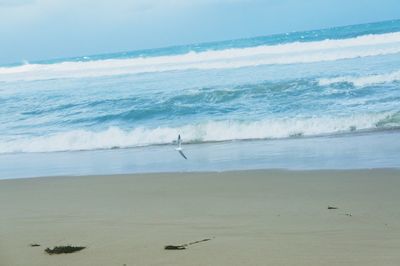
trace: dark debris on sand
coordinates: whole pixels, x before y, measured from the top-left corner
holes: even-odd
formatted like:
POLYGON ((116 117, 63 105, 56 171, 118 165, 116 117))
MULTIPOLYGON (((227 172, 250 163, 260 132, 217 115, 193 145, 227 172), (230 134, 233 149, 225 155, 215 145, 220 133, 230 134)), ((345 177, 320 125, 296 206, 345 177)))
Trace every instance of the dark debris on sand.
POLYGON ((182 250, 186 249, 189 245, 197 244, 198 243, 208 241, 212 239, 208 238, 206 239, 204 239, 192 242, 186 244, 178 245, 170 245, 164 246, 164 249, 167 250, 182 250))
POLYGON ((57 254, 64 254, 73 253, 84 249, 87 247, 75 246, 57 246, 52 249, 48 248, 44 249, 46 250, 44 251, 50 255, 57 254))
POLYGON ((186 245, 168 245, 163 248, 166 250, 182 250, 186 249, 186 245))

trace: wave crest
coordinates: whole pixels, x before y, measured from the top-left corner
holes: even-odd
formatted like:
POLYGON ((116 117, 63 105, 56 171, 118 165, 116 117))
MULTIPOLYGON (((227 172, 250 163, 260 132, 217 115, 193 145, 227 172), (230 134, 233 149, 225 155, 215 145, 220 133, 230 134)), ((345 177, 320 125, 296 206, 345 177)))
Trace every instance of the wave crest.
POLYGON ((379 84, 385 83, 389 83, 393 82, 400 81, 400 69, 399 71, 395 71, 390 73, 382 74, 378 74, 363 76, 344 76, 332 78, 323 78, 318 81, 319 85, 322 86, 326 86, 331 85, 337 83, 350 83, 358 87, 362 87, 379 84))
POLYGON ((122 148, 172 143, 178 134, 182 135, 185 143, 190 143, 252 139, 273 139, 297 136, 309 136, 347 132, 358 130, 371 130, 379 128, 392 128, 400 126, 400 113, 382 113, 380 114, 367 114, 344 117, 326 117, 277 119, 248 122, 238 121, 216 121, 178 127, 165 127, 151 128, 139 127, 129 131, 125 131, 117 127, 111 127, 104 131, 98 132, 79 130, 70 131, 49 136, 34 137, 27 139, 18 139, 0 142, 0 153, 25 152, 47 152, 103 149, 122 148))
POLYGON ((110 59, 93 61, 65 62, 50 64, 28 64, 20 66, 0 68, 0 81, 32 80, 63 78, 91 77, 169 71, 195 69, 214 69, 235 68, 274 64, 285 64, 308 63, 365 57, 400 53, 400 32, 359 36, 355 38, 306 42, 297 42, 275 45, 267 45, 243 48, 233 48, 222 50, 213 50, 201 52, 190 52, 186 54, 148 57, 141 57, 126 59, 110 59))

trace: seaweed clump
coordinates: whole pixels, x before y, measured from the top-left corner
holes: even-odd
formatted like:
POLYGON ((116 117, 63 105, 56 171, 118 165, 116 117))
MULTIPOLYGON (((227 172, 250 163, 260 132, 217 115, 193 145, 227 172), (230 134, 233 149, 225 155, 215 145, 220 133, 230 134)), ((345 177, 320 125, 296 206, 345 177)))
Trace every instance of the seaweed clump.
POLYGON ((166 250, 181 250, 186 249, 186 245, 168 245, 163 248, 166 250))
POLYGON ((62 254, 73 253, 84 249, 87 247, 77 246, 57 246, 52 249, 48 248, 44 249, 46 250, 44 251, 50 255, 57 254, 62 254))

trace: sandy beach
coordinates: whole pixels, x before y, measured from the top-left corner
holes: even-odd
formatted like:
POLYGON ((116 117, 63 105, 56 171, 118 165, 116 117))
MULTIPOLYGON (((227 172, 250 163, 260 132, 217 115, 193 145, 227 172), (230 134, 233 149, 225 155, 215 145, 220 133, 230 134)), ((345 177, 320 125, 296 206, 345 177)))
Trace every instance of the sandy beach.
POLYGON ((53 177, 7 180, 0 180, 0 266, 26 265, 240 265, 400 265, 400 213, 399 204, 400 170, 295 171, 266 170, 211 173, 182 173, 68 177, 53 177), (44 252, 45 248, 59 245, 75 245, 88 247, 74 254, 48 255, 44 252), (203 239, 211 240, 191 245, 186 250, 164 250, 164 245, 176 245, 188 243, 203 239), (329 205, 339 209, 328 209, 329 205), (30 244, 41 244, 32 248, 30 244))

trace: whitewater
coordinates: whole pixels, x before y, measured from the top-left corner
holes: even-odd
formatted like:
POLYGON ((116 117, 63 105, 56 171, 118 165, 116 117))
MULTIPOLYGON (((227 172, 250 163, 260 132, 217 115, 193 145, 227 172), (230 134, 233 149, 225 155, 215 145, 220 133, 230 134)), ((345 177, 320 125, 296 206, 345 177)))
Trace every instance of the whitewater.
POLYGON ((101 55, 89 55, 80 57, 33 62, 26 62, 0 66, 0 154, 49 153, 64 151, 74 151, 107 150, 172 144, 178 134, 182 135, 185 143, 199 145, 216 142, 298 139, 305 139, 309 137, 349 136, 363 133, 378 134, 383 131, 397 131, 400 127, 400 20, 303 32, 299 32, 214 43, 210 43, 101 55))
POLYGON ((400 52, 400 32, 381 34, 372 34, 346 39, 334 40, 328 39, 320 41, 302 42, 296 41, 291 43, 242 48, 234 48, 222 50, 214 50, 199 52, 191 52, 180 55, 157 56, 151 57, 141 57, 129 59, 111 59, 80 62, 63 62, 52 64, 26 64, 19 66, 4 68, 0 68, 0 81, 27 80, 36 80, 43 79, 93 77, 113 75, 135 74, 148 72, 181 71, 192 69, 206 70, 211 69, 223 69, 260 66, 260 65, 293 64, 308 63, 339 60, 382 55, 395 54, 400 52))

